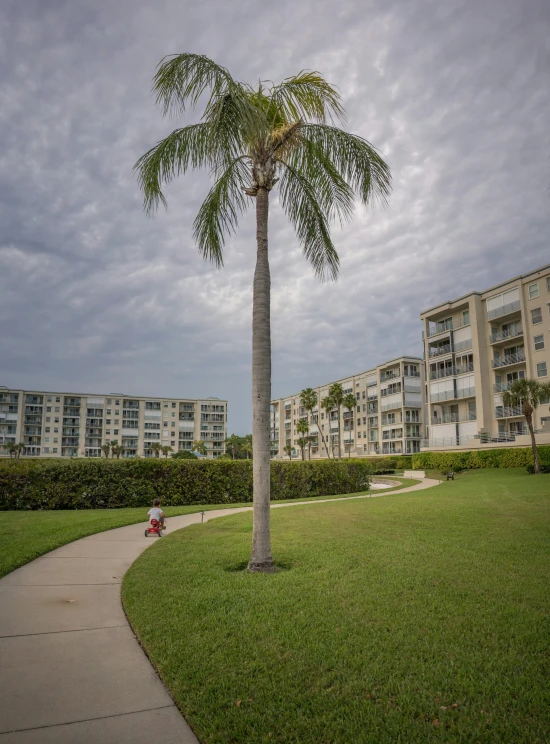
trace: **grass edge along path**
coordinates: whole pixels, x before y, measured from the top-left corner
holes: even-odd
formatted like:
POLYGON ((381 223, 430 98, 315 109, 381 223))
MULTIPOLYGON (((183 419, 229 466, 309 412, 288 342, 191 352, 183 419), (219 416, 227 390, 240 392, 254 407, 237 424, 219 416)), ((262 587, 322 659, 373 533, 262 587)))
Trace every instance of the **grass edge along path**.
MULTIPOLYGON (((147 508, 133 508, 82 510, 0 511, 0 578, 27 563, 57 548, 74 541, 103 531, 146 521, 147 508)), ((177 507, 163 507, 168 518, 175 516, 219 509, 251 506, 250 502, 240 504, 223 504, 193 505, 177 507)), ((398 483, 395 487, 373 492, 377 495, 388 493, 419 482, 401 478, 395 478, 398 483)), ((275 501, 271 504, 295 503, 301 501, 316 501, 325 497, 320 496, 303 499, 275 501)), ((355 498, 369 492, 363 492, 359 494, 344 494, 327 497, 332 499, 355 498)))
POLYGON ((470 471, 437 488, 400 494, 398 499, 350 500, 320 504, 317 509, 276 509, 272 516, 274 558, 284 569, 274 576, 251 575, 244 571, 249 550, 252 514, 244 513, 175 532, 153 551, 146 551, 129 569, 122 586, 123 604, 131 625, 183 714, 201 742, 212 744, 320 744, 391 744, 399 742, 541 743, 547 740, 550 704, 544 658, 548 634, 548 523, 550 476, 529 476, 522 470, 470 471), (158 591, 150 593, 152 576, 158 591))

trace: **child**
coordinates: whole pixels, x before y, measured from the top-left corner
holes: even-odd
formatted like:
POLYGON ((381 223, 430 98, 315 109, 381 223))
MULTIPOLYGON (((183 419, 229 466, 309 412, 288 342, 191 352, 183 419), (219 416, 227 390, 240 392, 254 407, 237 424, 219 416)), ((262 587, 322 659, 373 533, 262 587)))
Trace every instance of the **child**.
POLYGON ((161 528, 165 530, 165 516, 160 506, 160 500, 156 499, 153 502, 153 507, 149 510, 148 515, 150 519, 156 519, 159 523, 161 528))

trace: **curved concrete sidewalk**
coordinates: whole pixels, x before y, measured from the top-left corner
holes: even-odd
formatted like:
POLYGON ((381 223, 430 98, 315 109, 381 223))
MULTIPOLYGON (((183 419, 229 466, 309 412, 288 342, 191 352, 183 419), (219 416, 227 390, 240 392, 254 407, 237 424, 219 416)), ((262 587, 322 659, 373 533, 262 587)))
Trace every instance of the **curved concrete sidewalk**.
MULTIPOLYGON (((137 524, 97 534, 68 544, 16 570, 0 580, 0 744, 150 744, 199 744, 135 639, 122 609, 120 587, 124 573, 141 553, 159 538, 144 538, 144 524, 137 524)), ((200 513, 169 518, 169 533, 201 521, 200 513)), ((271 505, 276 508, 382 496, 384 491, 371 495, 271 505)), ((204 521, 252 509, 244 507, 205 512, 204 521)), ((394 494, 419 490, 437 485, 438 481, 425 479, 421 484, 390 492, 394 494)))

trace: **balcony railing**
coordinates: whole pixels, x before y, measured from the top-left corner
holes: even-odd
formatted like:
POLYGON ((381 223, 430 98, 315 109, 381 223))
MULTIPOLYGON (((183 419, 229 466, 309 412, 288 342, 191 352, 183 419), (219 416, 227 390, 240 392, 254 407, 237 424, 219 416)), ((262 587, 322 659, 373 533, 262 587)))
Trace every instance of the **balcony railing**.
POLYGON ((460 342, 456 342, 454 345, 454 350, 455 352, 459 352, 473 348, 472 347, 472 339, 470 338, 460 342))
POLYGON ((520 336, 523 336, 523 329, 521 323, 515 323, 511 328, 504 331, 494 333, 490 337, 490 343, 492 344, 496 343, 520 336))
POLYGON ((517 417, 523 415, 521 406, 514 407, 498 406, 495 409, 495 416, 497 419, 504 418, 517 417))
POLYGON ((382 389, 380 392, 381 397, 385 397, 396 394, 401 392, 401 384, 399 383, 400 384, 395 384, 395 389, 385 388, 387 389, 382 389))
POLYGON ((432 421, 434 425, 472 421, 477 420, 477 415, 475 411, 470 411, 466 413, 453 413, 445 414, 433 418, 432 421))
POLYGON ((471 387, 453 390, 442 391, 438 393, 430 393, 430 401, 433 403, 446 400, 471 397, 475 396, 475 387, 471 387))
POLYGON ((392 371, 393 372, 381 373, 380 377, 380 381, 383 382, 393 379, 399 379, 401 375, 397 373, 392 371))
POLYGON ((515 301, 507 304, 493 309, 487 312, 487 317, 489 321, 495 318, 504 316, 506 315, 520 310, 520 300, 515 301))
POLYGON ((450 343, 437 347, 438 348, 429 349, 429 354, 430 358, 432 358, 445 354, 449 353, 454 349, 450 343))
POLYGON ((513 381, 509 381, 497 383, 494 384, 493 389, 495 393, 501 393, 510 390, 510 389, 512 385, 515 380, 511 380, 513 381))
POLYGON ((439 379, 451 376, 455 376, 457 374, 455 366, 449 366, 442 369, 430 370, 430 379, 439 379))
POLYGON ((403 407, 402 406, 402 401, 400 398, 400 400, 393 403, 388 403, 384 405, 381 406, 381 410, 384 411, 399 408, 403 407))
POLYGON ((497 368, 509 365, 521 363, 525 361, 525 351, 521 351, 512 354, 508 354, 501 357, 497 357, 493 359, 492 364, 492 368, 497 368))

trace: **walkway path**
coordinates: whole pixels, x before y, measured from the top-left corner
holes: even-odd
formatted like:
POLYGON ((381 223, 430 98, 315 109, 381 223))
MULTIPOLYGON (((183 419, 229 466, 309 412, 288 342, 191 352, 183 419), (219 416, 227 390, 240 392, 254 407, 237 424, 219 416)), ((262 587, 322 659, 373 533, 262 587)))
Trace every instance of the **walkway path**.
MULTIPOLYGON (((124 573, 141 553, 159 538, 144 538, 144 524, 137 524, 104 532, 70 543, 16 570, 0 580, 0 744, 199 744, 134 637, 121 606, 120 587, 124 573)), ((201 521, 200 513, 169 518, 169 533, 201 521)), ((251 507, 206 511, 204 520, 249 511, 251 507)), ((422 483, 390 493, 401 493, 431 487, 439 482, 426 479, 422 483)), ((347 498, 275 504, 273 508, 347 500, 347 498)), ((378 497, 385 494, 381 492, 349 499, 378 497)))

